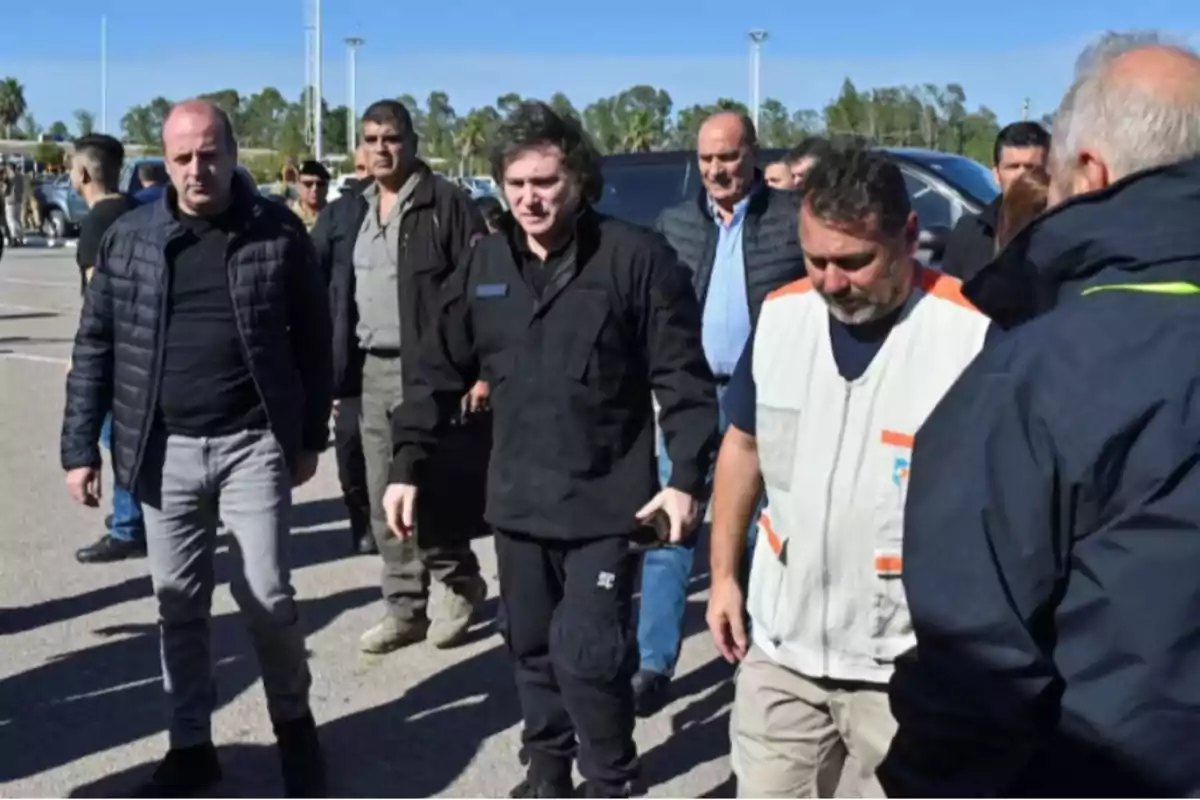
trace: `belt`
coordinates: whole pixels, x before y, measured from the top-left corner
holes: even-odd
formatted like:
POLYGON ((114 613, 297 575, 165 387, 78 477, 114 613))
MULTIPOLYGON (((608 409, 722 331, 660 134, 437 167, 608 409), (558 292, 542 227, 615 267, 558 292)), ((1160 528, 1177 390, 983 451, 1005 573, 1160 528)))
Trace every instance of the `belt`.
POLYGON ((365 349, 366 354, 376 358, 389 359, 396 359, 401 357, 401 352, 400 348, 381 347, 370 347, 365 349))

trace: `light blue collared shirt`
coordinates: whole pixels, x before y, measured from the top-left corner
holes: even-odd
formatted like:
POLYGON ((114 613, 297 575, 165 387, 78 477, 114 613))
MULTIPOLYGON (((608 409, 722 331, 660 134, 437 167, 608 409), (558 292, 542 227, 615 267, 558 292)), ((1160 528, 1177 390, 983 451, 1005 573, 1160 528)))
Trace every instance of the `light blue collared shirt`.
POLYGON ((726 225, 710 199, 709 208, 718 232, 718 236, 702 318, 702 344, 714 375, 731 376, 751 332, 751 320, 747 290, 743 240, 744 226, 749 202, 756 189, 752 189, 750 193, 734 207, 732 219, 726 225))

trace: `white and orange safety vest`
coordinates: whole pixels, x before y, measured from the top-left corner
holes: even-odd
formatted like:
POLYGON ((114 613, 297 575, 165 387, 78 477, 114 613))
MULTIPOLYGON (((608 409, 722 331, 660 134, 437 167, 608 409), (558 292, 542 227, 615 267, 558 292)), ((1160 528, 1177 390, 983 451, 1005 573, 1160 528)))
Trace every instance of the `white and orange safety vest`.
POLYGON ((748 599, 754 642, 778 663, 809 677, 884 683, 891 677, 893 659, 915 643, 902 583, 903 515, 913 437, 941 398, 982 348, 990 321, 964 298, 955 278, 918 266, 913 290, 902 313, 863 375, 849 382, 839 374, 830 342, 828 308, 806 278, 777 290, 764 302, 755 336, 752 369, 756 392, 756 441, 767 497, 754 555, 748 599))

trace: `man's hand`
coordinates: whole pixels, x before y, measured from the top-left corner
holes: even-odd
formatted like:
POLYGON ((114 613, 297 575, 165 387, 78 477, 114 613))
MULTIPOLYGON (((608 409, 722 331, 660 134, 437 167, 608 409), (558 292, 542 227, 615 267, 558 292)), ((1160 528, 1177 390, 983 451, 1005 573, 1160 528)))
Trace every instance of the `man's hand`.
POLYGON ((293 468, 293 486, 298 487, 309 481, 316 473, 319 461, 319 453, 315 452, 301 451, 298 456, 295 464, 293 468))
POLYGON ((485 381, 478 381, 464 397, 462 403, 464 413, 475 413, 487 410, 489 406, 490 387, 485 381))
POLYGON ((73 501, 88 507, 98 507, 101 496, 100 470, 91 467, 78 467, 67 472, 66 479, 67 489, 73 501))
POLYGON ((691 495, 669 487, 662 490, 648 503, 639 510, 636 516, 639 523, 647 524, 656 513, 662 511, 667 515, 669 522, 669 530, 668 543, 676 544, 693 531, 699 521, 699 504, 691 495))
POLYGON ((744 603, 741 589, 736 579, 728 578, 715 581, 711 584, 706 617, 709 630, 720 653, 728 663, 736 663, 743 659, 747 653, 748 645, 744 621, 744 603))
POLYGON ((393 483, 388 486, 383 499, 383 506, 386 516, 389 529, 399 538, 404 539, 411 537, 414 531, 414 524, 417 489, 414 485, 393 483))
POLYGON ((337 420, 338 418, 340 407, 340 400, 334 399, 332 402, 331 411, 333 420, 337 420))

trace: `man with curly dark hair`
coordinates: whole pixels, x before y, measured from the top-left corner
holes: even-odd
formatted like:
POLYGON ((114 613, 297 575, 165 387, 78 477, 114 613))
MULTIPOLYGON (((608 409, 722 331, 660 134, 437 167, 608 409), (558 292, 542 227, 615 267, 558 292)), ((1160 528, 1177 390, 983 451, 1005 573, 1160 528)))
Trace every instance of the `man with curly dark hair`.
POLYGON ((417 493, 430 495, 425 466, 459 410, 461 396, 481 376, 490 383, 494 430, 486 519, 495 530, 501 594, 505 609, 504 635, 512 655, 524 721, 523 752, 529 774, 512 792, 515 797, 573 797, 572 764, 577 751, 589 797, 627 797, 637 776, 632 678, 638 663, 631 601, 638 563, 630 547, 641 526, 656 524, 664 541, 679 542, 693 530, 717 436, 716 387, 701 344, 700 309, 687 272, 659 234, 600 215, 591 208, 602 188, 598 154, 575 119, 558 115, 544 103, 528 102, 515 109, 502 128, 491 165, 510 208, 498 231, 482 239, 448 288, 446 310, 425 339, 412 386, 392 420, 396 451, 385 505, 392 529, 401 537, 412 535, 417 493), (652 396, 656 396, 674 470, 660 491, 654 468, 655 419, 652 396))

